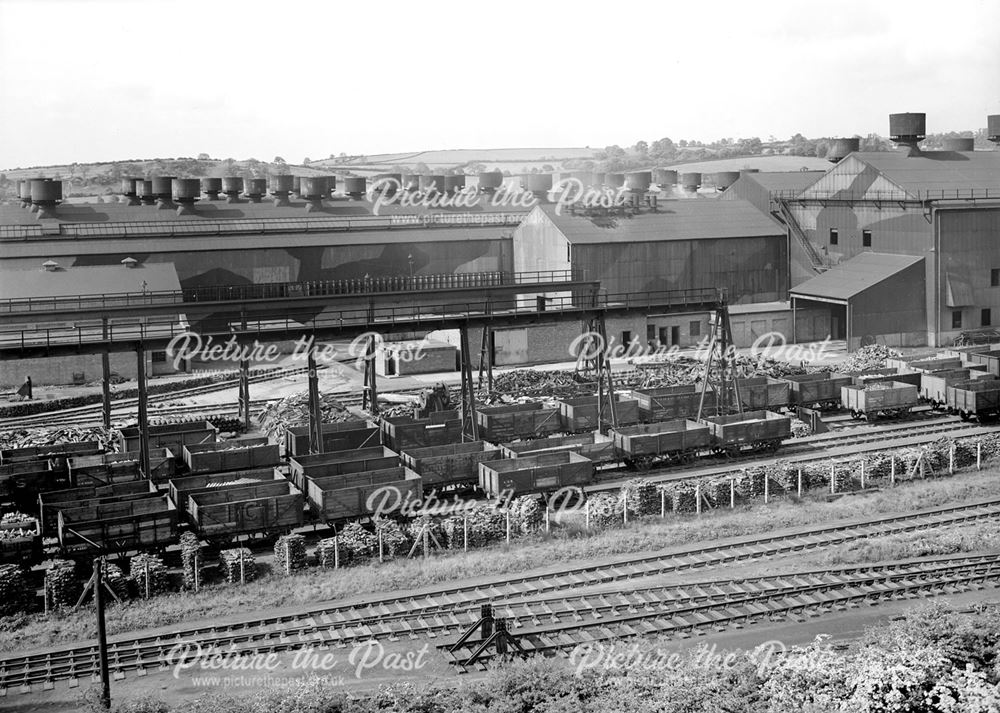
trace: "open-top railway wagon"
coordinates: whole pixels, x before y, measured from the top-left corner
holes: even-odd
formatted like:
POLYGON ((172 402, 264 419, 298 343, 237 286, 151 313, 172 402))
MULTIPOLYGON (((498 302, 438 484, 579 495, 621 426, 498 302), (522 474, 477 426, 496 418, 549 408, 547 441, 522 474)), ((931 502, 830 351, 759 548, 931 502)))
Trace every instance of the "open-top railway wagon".
POLYGON ((948 386, 946 396, 946 406, 949 411, 958 414, 964 420, 970 420, 974 418, 980 421, 994 420, 1000 417, 1000 380, 990 380, 981 379, 955 383, 948 386))
MULTIPOLYGON (((324 452, 331 452, 377 446, 381 445, 381 437, 379 428, 369 421, 361 420, 352 420, 336 423, 322 423, 321 428, 324 452)), ((285 457, 291 457, 309 454, 309 426, 300 426, 285 429, 285 457)))
POLYGON ((672 421, 644 424, 614 429, 610 433, 619 458, 625 461, 628 465, 644 471, 657 462, 689 462, 701 451, 709 447, 711 442, 710 426, 687 419, 678 419, 672 421))
POLYGON ((387 468, 329 476, 306 478, 306 494, 311 512, 316 519, 326 523, 334 523, 376 514, 380 509, 383 516, 397 511, 407 502, 420 501, 423 496, 422 477, 409 468, 401 466, 387 468))
POLYGON ((382 435, 382 444, 397 451, 462 442, 462 419, 457 410, 431 412, 427 418, 421 419, 403 416, 383 418, 380 424, 382 435))
POLYGON ((495 443, 508 442, 516 440, 530 439, 549 436, 562 431, 563 427, 559 407, 547 407, 540 403, 524 403, 480 408, 475 412, 482 438, 495 443))
POLYGON ((170 496, 179 512, 185 515, 188 511, 188 502, 191 495, 206 492, 212 492, 225 487, 234 487, 244 485, 250 485, 256 482, 266 482, 275 480, 275 468, 262 468, 258 469, 218 473, 194 475, 172 479, 169 483, 170 496))
POLYGON ((850 410, 853 418, 873 419, 878 417, 895 418, 907 415, 919 402, 919 394, 916 386, 900 382, 888 382, 878 381, 859 386, 851 385, 842 387, 842 403, 845 408, 850 410))
POLYGON ((924 371, 921 375, 921 380, 919 398, 934 408, 940 408, 946 405, 948 386, 957 383, 972 380, 971 373, 982 370, 966 368, 950 368, 936 371, 924 371))
POLYGON ((779 415, 769 411, 751 411, 741 413, 703 418, 703 423, 707 425, 712 436, 712 447, 715 452, 734 457, 744 450, 776 450, 784 439, 791 435, 791 421, 789 417, 779 415))
MULTIPOLYGON (((143 478, 140 465, 140 454, 136 452, 124 452, 72 457, 67 460, 69 482, 72 487, 82 487, 90 485, 108 485, 119 482, 125 482, 143 478)), ((166 482, 175 474, 176 462, 174 454, 168 448, 150 448, 150 470, 149 479, 157 483, 166 482)))
POLYGON ((618 462, 620 458, 611 437, 592 432, 581 434, 557 436, 501 445, 501 449, 505 458, 515 458, 559 451, 573 451, 597 464, 608 464, 618 462))
MULTIPOLYGON (((641 421, 648 423, 671 421, 680 419, 697 417, 702 398, 702 391, 700 385, 689 384, 677 386, 645 389, 635 389, 631 392, 638 402, 641 421)), ((714 410, 716 406, 714 391, 709 390, 704 395, 704 407, 707 412, 714 410)))
POLYGON ((582 486, 591 483, 594 477, 594 465, 592 461, 572 451, 556 451, 480 463, 479 468, 479 484, 481 489, 491 496, 516 495, 541 492, 554 492, 566 486, 582 486))
POLYGON ((793 406, 808 408, 841 408, 841 387, 852 384, 852 377, 839 374, 825 373, 815 373, 814 374, 790 375, 781 378, 790 384, 791 402, 793 406))
POLYGON ((200 444, 185 445, 183 449, 183 459, 191 473, 232 471, 237 470, 247 470, 273 466, 279 463, 279 448, 277 444, 269 444, 267 437, 259 437, 200 444))
MULTIPOLYGON (((571 433, 578 433, 597 430, 601 427, 599 420, 599 406, 598 395, 567 399, 557 401, 561 423, 561 430, 571 433)), ((623 426, 638 423, 640 419, 638 400, 615 394, 615 415, 617 424, 623 426)), ((606 399, 604 406, 605 412, 604 421, 609 422, 611 417, 610 410, 610 405, 606 399)))
POLYGON ((328 453, 299 456, 289 460, 289 470, 292 482, 299 488, 305 490, 305 476, 321 477, 389 468, 399 466, 399 455, 388 447, 379 446, 328 453))
POLYGON ((177 512, 168 496, 164 494, 121 502, 111 502, 58 510, 58 537, 60 546, 64 554, 93 555, 95 543, 107 552, 123 552, 156 549, 164 549, 175 542, 177 537, 177 512))
POLYGON ((41 530, 44 535, 55 535, 58 530, 58 514, 60 510, 117 503, 153 497, 157 497, 159 493, 155 485, 147 480, 143 479, 104 485, 85 486, 41 493, 38 497, 38 508, 41 530))
POLYGON ((741 402, 744 408, 750 410, 765 410, 778 411, 791 405, 791 387, 788 381, 764 376, 736 380, 741 402))
POLYGON ((399 459, 404 465, 421 476, 424 488, 442 487, 476 482, 478 478, 478 463, 502 458, 502 450, 484 441, 473 441, 459 444, 449 444, 427 448, 411 449, 400 452, 399 459))
MULTIPOLYGON (((167 448, 172 452, 177 460, 182 460, 184 446, 208 443, 213 443, 217 441, 218 430, 209 421, 197 421, 174 424, 153 425, 148 427, 149 448, 167 448)), ((124 451, 140 451, 140 432, 138 427, 130 427, 119 430, 124 444, 124 451)))
POLYGON ((199 535, 211 539, 230 539, 240 535, 264 535, 284 534, 304 523, 304 500, 302 492, 275 470, 272 480, 202 491, 188 495, 188 516, 199 535))

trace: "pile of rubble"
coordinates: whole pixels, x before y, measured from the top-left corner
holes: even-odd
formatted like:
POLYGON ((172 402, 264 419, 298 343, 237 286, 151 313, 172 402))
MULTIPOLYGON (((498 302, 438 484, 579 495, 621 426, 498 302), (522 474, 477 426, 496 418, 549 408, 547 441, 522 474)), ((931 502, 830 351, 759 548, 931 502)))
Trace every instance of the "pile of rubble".
POLYGON ((883 345, 870 345, 862 348, 850 355, 841 363, 835 366, 835 370, 839 372, 865 372, 884 368, 886 360, 900 355, 900 353, 883 345))
POLYGON ((111 435, 102 427, 64 427, 58 428, 30 427, 0 433, 0 450, 42 446, 51 446, 73 442, 96 441, 100 443, 102 447, 107 447, 113 443, 111 435))
MULTIPOLYGON (((257 418, 262 430, 271 439, 282 439, 286 428, 305 425, 309 424, 309 413, 308 392, 302 392, 284 398, 268 405, 257 418)), ((320 394, 322 421, 326 423, 339 422, 355 418, 340 401, 330 394, 320 394)))

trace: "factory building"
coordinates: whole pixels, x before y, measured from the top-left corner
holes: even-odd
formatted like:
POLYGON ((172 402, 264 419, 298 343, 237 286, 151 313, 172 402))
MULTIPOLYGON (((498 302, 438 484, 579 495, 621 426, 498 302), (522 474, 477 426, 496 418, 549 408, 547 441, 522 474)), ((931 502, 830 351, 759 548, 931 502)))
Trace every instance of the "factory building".
MULTIPOLYGON (((891 115, 890 132, 900 148, 893 152, 852 152, 806 189, 771 194, 789 227, 792 283, 791 295, 797 306, 828 313, 833 337, 846 339, 851 350, 872 341, 893 346, 946 346, 963 332, 995 328, 1000 318, 1000 252, 995 244, 1000 231, 1000 151, 973 151, 972 139, 954 141, 945 151, 921 151, 918 145, 925 135, 923 114, 891 115), (837 287, 854 277, 862 281, 849 287, 837 287), (886 256, 919 257, 919 261, 892 259, 886 256), (922 280, 913 277, 922 268, 922 280)), ((1000 117, 990 117, 990 136, 1000 140, 1000 117)))

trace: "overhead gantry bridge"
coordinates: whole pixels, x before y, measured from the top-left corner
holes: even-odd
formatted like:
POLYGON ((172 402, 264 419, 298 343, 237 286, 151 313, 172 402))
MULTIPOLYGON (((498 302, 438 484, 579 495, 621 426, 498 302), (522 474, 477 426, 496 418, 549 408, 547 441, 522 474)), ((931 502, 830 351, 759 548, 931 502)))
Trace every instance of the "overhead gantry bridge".
MULTIPOLYGON (((138 407, 142 467, 148 472, 148 432, 145 351, 166 349, 175 339, 196 334, 201 340, 245 346, 311 338, 312 344, 369 334, 365 379, 365 403, 377 410, 374 362, 375 333, 457 329, 460 334, 463 418, 473 438, 476 434, 469 328, 483 328, 485 345, 490 329, 566 321, 586 321, 596 325, 602 335, 605 318, 649 311, 661 313, 714 309, 719 297, 716 288, 687 289, 609 294, 598 283, 567 271, 525 273, 484 273, 210 287, 176 291, 67 296, 0 301, 0 360, 99 354, 103 357, 104 425, 110 425, 110 353, 135 352, 137 357, 138 407)), ((313 347, 309 352, 310 442, 321 448, 318 386, 313 347)), ((249 425, 249 360, 240 361, 240 417, 249 425)), ((492 369, 491 355, 487 354, 486 367, 492 369)))

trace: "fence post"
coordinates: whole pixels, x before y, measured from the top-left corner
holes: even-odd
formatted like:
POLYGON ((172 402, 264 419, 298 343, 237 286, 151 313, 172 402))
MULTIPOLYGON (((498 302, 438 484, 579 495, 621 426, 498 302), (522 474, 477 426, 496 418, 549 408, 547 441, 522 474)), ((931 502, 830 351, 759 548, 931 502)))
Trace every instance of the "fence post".
POLYGON ((377 527, 378 536, 379 558, 381 564, 384 560, 384 550, 383 531, 381 527, 377 527))
POLYGON ((696 508, 696 512, 699 516, 702 512, 701 493, 701 483, 697 482, 695 488, 696 508))
POLYGON ((193 554, 194 578, 194 587, 196 594, 200 589, 199 554, 197 551, 193 554))
POLYGON ((735 509, 735 479, 730 478, 730 509, 735 509))
POLYGON ((290 542, 288 538, 286 538, 285 542, 286 574, 286 575, 291 576, 290 546, 290 542))
POLYGON ((798 467, 797 472, 797 494, 800 499, 802 496, 803 488, 802 469, 798 467))
POLYGON ((334 542, 334 568, 337 569, 339 568, 339 537, 336 533, 333 538, 334 542))
POLYGON ((860 481, 861 489, 864 490, 865 488, 865 463, 864 459, 861 459, 860 464, 860 481))
POLYGON ((240 575, 241 585, 245 584, 245 568, 244 561, 245 563, 244 555, 242 551, 240 551, 240 575))
POLYGON ((463 551, 468 552, 468 516, 467 514, 463 516, 463 551))
POLYGON ((585 527, 588 531, 590 528, 590 501, 588 500, 585 504, 585 527))
POLYGON ((150 580, 149 565, 149 561, 148 556, 144 562, 144 568, 145 590, 145 599, 150 599, 150 580))
POLYGON ((767 504, 769 503, 769 478, 765 472, 763 476, 764 482, 764 503, 767 504))
POLYGON ((982 441, 977 441, 977 447, 976 466, 977 470, 981 470, 982 441))
POLYGON ((896 465, 894 453, 890 453, 890 461, 891 465, 890 476, 890 481, 891 485, 895 485, 896 465))
POLYGON ((836 464, 831 464, 830 477, 830 490, 831 494, 835 494, 836 490, 835 472, 836 468, 836 464))
POLYGON ((545 532, 548 533, 550 532, 550 514, 548 504, 546 500, 544 515, 545 532))
POLYGON ((424 526, 422 534, 423 548, 423 555, 425 559, 429 556, 429 523, 424 526))
POLYGON ((660 491, 661 509, 661 519, 665 518, 666 512, 666 494, 665 490, 661 489, 660 491))
POLYGON ((956 447, 954 443, 952 443, 949 452, 949 474, 954 474, 954 466, 956 447))
POLYGON ((623 513, 623 526, 627 526, 628 522, 627 507, 627 497, 623 497, 621 503, 622 501, 623 513))
POLYGON ((511 540, 511 525, 510 510, 508 506, 505 510, 506 541, 509 544, 511 540))

